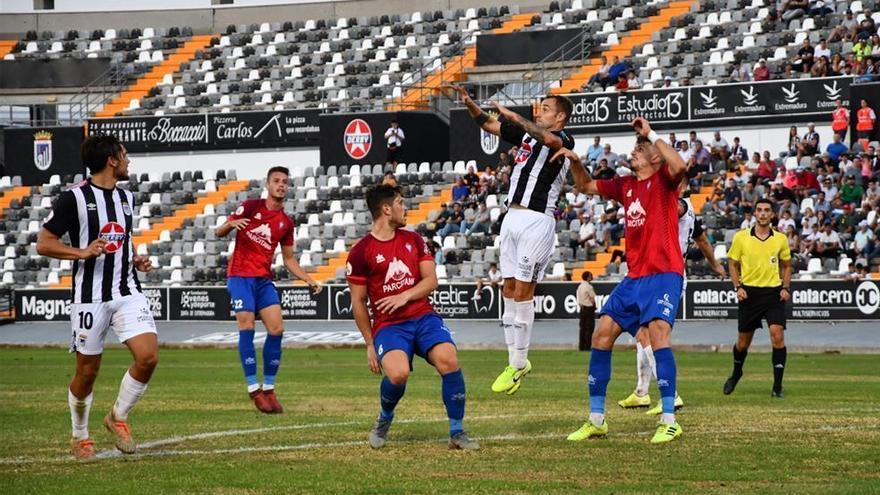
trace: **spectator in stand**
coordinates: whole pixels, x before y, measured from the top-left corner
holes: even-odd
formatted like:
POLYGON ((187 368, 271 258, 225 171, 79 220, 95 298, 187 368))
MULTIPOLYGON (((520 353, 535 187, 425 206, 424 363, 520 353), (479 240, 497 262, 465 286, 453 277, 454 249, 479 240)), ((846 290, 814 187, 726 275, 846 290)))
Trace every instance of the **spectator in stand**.
POLYGON ((679 142, 676 136, 675 132, 670 132, 667 141, 668 143, 672 148, 677 150, 679 147, 679 142))
POLYGON ((593 179, 600 180, 610 179, 616 176, 615 171, 609 167, 607 159, 601 158, 591 174, 593 179))
POLYGON ((761 182, 765 182, 775 180, 777 173, 775 160, 772 159, 769 151, 765 150, 763 153, 761 161, 758 168, 757 177, 761 182))
POLYGON ((627 74, 627 81, 628 89, 640 89, 644 86, 642 80, 637 74, 635 70, 630 70, 627 74))
POLYGON ((834 0, 828 0, 826 1, 820 0, 811 3, 811 5, 807 13, 811 17, 823 17, 828 14, 834 13, 834 9, 828 6, 829 2, 832 6, 834 0))
POLYGON ((741 209, 742 192, 737 185, 734 179, 730 178, 727 182, 727 186, 724 190, 725 209, 725 213, 733 213, 731 212, 739 213, 741 209))
POLYGON ((800 49, 798 50, 796 58, 792 62, 792 69, 800 72, 809 73, 814 61, 814 53, 815 49, 810 42, 809 38, 805 38, 800 49))
POLYGON ((467 173, 463 179, 464 184, 470 187, 479 184, 479 177, 475 171, 474 166, 470 166, 467 173))
POLYGON ((437 232, 441 237, 445 237, 455 232, 459 232, 462 224, 464 221, 464 215, 460 203, 455 202, 446 222, 446 224, 441 230, 437 232))
POLYGON ((811 77, 828 77, 830 72, 830 63, 827 57, 822 56, 814 59, 815 61, 813 65, 810 70, 811 77))
POLYGON ((507 168, 512 166, 510 155, 502 150, 499 155, 499 162, 496 169, 500 172, 509 169, 507 168))
POLYGON ((478 276, 476 280, 476 290, 473 299, 478 301, 481 299, 482 289, 484 285, 489 285, 494 289, 503 285, 503 278, 497 264, 493 262, 494 263, 490 263, 489 268, 485 276, 478 276))
POLYGON ((811 255, 824 258, 836 258, 840 253, 841 247, 839 234, 832 229, 832 224, 830 220, 826 220, 821 231, 817 234, 815 244, 812 246, 811 255))
POLYGON ((864 150, 868 149, 868 144, 871 139, 877 118, 873 109, 869 107, 866 100, 862 99, 860 102, 860 107, 857 113, 857 123, 856 127, 857 137, 862 146, 863 151, 864 150))
POLYGON ((831 186, 831 179, 825 179, 823 185, 823 189, 818 192, 816 197, 814 201, 814 206, 816 211, 817 219, 820 214, 824 215, 828 214, 831 210, 831 203, 827 199, 827 193, 824 188, 824 186, 831 186))
POLYGON ((852 53, 854 58, 856 62, 862 62, 866 57, 870 57, 872 51, 872 47, 868 44, 868 39, 863 38, 856 40, 852 48, 852 53))
POLYGON ((739 60, 735 60, 732 65, 729 74, 729 78, 731 82, 748 82, 752 79, 751 75, 748 70, 744 68, 739 60))
POLYGON ((662 86, 662 88, 669 88, 674 87, 673 83, 673 79, 672 77, 668 75, 664 77, 664 82, 662 86))
POLYGON ((611 84, 616 84, 619 80, 619 76, 629 70, 631 66, 625 56, 623 60, 618 59, 618 57, 614 57, 614 62, 609 69, 607 77, 603 86, 603 88, 611 84))
POLYGON ((805 133, 801 142, 803 151, 805 155, 813 156, 817 153, 819 149, 820 137, 818 133, 815 129, 815 124, 811 122, 808 125, 808 131, 805 133))
POLYGON ((392 120, 389 127, 386 131, 384 135, 387 142, 387 154, 386 163, 390 163, 396 167, 397 163, 397 155, 405 140, 405 135, 403 129, 400 128, 398 123, 396 120, 392 120))
POLYGON ((782 210, 781 217, 778 222, 778 230, 782 232, 786 232, 786 228, 791 227, 793 230, 796 226, 796 223, 791 214, 790 210, 782 210))
POLYGON ((824 192, 825 198, 829 198, 830 201, 836 198, 839 192, 838 188, 835 186, 830 177, 826 177, 823 181, 822 188, 822 192, 824 192))
POLYGON ((681 87, 687 87, 692 85, 690 78, 686 76, 681 81, 679 85, 681 87))
POLYGON ((598 158, 599 161, 606 160, 609 167, 614 167, 620 155, 612 152, 611 144, 607 143, 604 146, 603 151, 598 158))
POLYGON ((627 73, 619 73, 617 81, 615 85, 615 89, 622 92, 629 89, 628 82, 627 73))
POLYGON ((755 186, 752 182, 747 182, 743 187, 741 195, 741 203, 743 211, 753 211, 755 202, 763 196, 759 190, 755 186))
POLYGON ((434 233, 438 233, 446 227, 448 221, 451 216, 451 212, 446 203, 441 203, 441 210, 434 222, 435 226, 434 229, 434 233))
POLYGON ((786 63, 783 69, 779 75, 776 79, 790 79, 800 77, 794 74, 794 66, 790 63, 786 63))
POLYGON ((745 164, 748 160, 748 153, 747 149, 740 144, 740 137, 734 137, 733 145, 730 151, 730 156, 729 160, 732 166, 733 165, 739 166, 737 165, 745 164))
POLYGON ((797 234, 795 225, 793 223, 782 229, 780 225, 780 230, 785 234, 788 240, 790 250, 794 255, 797 251, 800 245, 800 236, 797 234))
POLYGON ((863 18, 860 22, 855 35, 855 39, 868 39, 877 32, 877 29, 870 10, 866 9, 863 12, 863 18))
POLYGON ((599 136, 595 136, 594 139, 593 144, 590 145, 587 150, 587 158, 590 163, 596 163, 602 153, 603 149, 601 144, 601 139, 599 136))
MULTIPOLYGON (((608 63, 607 57, 603 55, 601 58, 601 63, 598 70, 581 89, 588 90, 593 85, 598 83, 605 87, 609 71, 612 65, 608 63)), ((614 64, 618 61, 617 57, 614 57, 614 64)))
POLYGON ((850 255, 852 258, 865 257, 873 252, 875 243, 875 235, 873 231, 869 229, 869 225, 867 220, 861 220, 858 225, 858 229, 854 236, 853 247, 850 255))
POLYGON ((760 58, 757 63, 753 69, 753 81, 765 81, 770 79, 770 72, 769 68, 766 63, 766 59, 760 58))
POLYGON ((751 157, 745 164, 746 169, 752 174, 753 180, 757 176, 761 161, 761 155, 757 152, 753 152, 751 157))
POLYGON ((822 57, 826 57, 826 61, 830 61, 832 55, 831 51, 827 46, 826 40, 822 37, 814 50, 813 57, 814 55, 814 60, 818 60, 822 57))
POLYGON ((697 139, 695 146, 689 167, 696 167, 696 171, 703 173, 709 172, 711 164, 711 155, 703 146, 701 141, 697 139))
POLYGON ((782 21, 785 22, 787 27, 791 20, 802 17, 804 16, 809 7, 809 2, 806 0, 785 0, 781 2, 780 11, 782 15, 782 21))
POLYGON ((699 139, 696 132, 696 131, 690 131, 689 133, 688 144, 691 149, 695 148, 696 144, 696 141, 699 139))
POLYGON ((848 176, 840 192, 841 199, 845 204, 856 205, 861 204, 861 200, 864 193, 862 186, 856 183, 855 177, 851 176, 848 176))
POLYGON ((818 224, 816 216, 811 208, 807 207, 804 211, 803 215, 801 219, 801 236, 807 236, 813 234, 817 229, 818 224))
POLYGON ((756 219, 753 214, 751 209, 745 210, 743 220, 740 225, 741 230, 745 229, 749 229, 753 227, 756 223, 756 219))
POLYGON ((710 150, 710 155, 714 158, 726 164, 730 148, 728 142, 721 136, 720 131, 716 130, 714 133, 714 137, 709 146, 710 150))
POLYGON ((463 178, 459 177, 456 182, 456 185, 453 187, 452 196, 453 201, 456 202, 463 200, 469 195, 470 191, 469 187, 465 183, 463 178))
POLYGON ((797 199, 792 190, 784 187, 783 180, 781 179, 777 179, 772 182, 771 187, 771 192, 770 192, 772 199, 776 202, 781 202, 786 199, 793 202, 797 199))
POLYGON ((848 147, 842 141, 842 136, 835 132, 832 137, 833 142, 827 146, 826 150, 833 165, 837 165, 840 161, 840 157, 848 152, 848 147))
MULTIPOLYGON (((850 114, 848 109, 843 106, 843 102, 842 98, 835 102, 836 107, 832 112, 832 129, 834 134, 839 136, 841 141, 845 138, 849 125, 850 114)), ((846 148, 844 144, 844 150, 846 148)), ((839 158, 839 153, 837 155, 839 158)))
POLYGON ((445 257, 442 251, 441 247, 437 242, 432 239, 428 239, 426 244, 430 252, 434 258, 436 264, 441 265, 446 263, 445 257))
POLYGON ((589 215, 583 215, 581 218, 581 224, 579 228, 577 239, 570 242, 570 247, 575 250, 578 247, 588 251, 602 244, 602 239, 598 239, 596 227, 589 215))
POLYGON ((802 151, 801 144, 801 140, 796 126, 791 126, 788 138, 788 156, 799 156, 802 151))
POLYGON ((872 48, 871 54, 871 58, 876 62, 880 62, 880 33, 872 35, 870 44, 872 48))
POLYGON ((866 190, 865 189, 864 200, 866 201, 871 205, 877 205, 880 198, 880 187, 878 187, 878 179, 872 178, 868 180, 868 186, 866 190))
POLYGON ((679 141, 678 153, 686 164, 690 161, 693 156, 693 151, 690 146, 688 140, 679 141))
POLYGON ((796 186, 799 188, 803 188, 807 193, 807 195, 811 196, 817 193, 821 187, 817 179, 816 174, 806 167, 798 167, 796 170, 796 186))
POLYGON ((854 19, 853 12, 848 9, 844 18, 831 32, 828 38, 828 42, 847 41, 852 39, 856 30, 859 25, 858 21, 854 19))

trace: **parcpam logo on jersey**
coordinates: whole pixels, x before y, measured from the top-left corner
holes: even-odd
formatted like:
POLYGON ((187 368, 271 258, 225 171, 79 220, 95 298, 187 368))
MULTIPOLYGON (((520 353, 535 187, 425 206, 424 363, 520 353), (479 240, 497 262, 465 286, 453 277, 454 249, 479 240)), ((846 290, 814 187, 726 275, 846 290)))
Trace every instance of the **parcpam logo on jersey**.
POLYGON ((343 138, 345 150, 350 157, 357 160, 364 158, 370 151, 372 143, 372 132, 370 127, 363 119, 354 119, 345 127, 343 138))

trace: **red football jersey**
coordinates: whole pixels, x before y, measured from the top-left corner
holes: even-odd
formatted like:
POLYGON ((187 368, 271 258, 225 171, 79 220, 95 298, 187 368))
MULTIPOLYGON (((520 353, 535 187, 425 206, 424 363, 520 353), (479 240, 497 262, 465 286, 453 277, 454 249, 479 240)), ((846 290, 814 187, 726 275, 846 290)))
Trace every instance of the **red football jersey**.
POLYGON ((432 312, 433 308, 427 297, 417 300, 410 301, 403 307, 390 314, 376 310, 375 303, 384 298, 402 293, 416 285, 421 279, 419 267, 420 262, 435 260, 419 234, 399 228, 391 240, 381 241, 369 233, 353 246, 349 254, 346 268, 348 281, 354 284, 367 286, 368 297, 373 310, 372 329, 373 336, 384 326, 414 319, 432 312))
POLYGON ((684 264, 678 240, 678 186, 682 176, 674 177, 670 176, 667 165, 663 164, 657 172, 647 179, 639 180, 633 175, 606 180, 597 180, 597 186, 600 194, 604 197, 616 200, 624 205, 625 217, 626 258, 628 266, 628 277, 637 278, 662 273, 676 273, 683 274, 684 264))
POLYGON ((279 242, 283 246, 292 246, 294 241, 294 221, 282 210, 270 210, 263 199, 245 200, 227 220, 234 220, 244 218, 250 219, 249 223, 244 229, 237 231, 235 248, 228 265, 227 276, 252 277, 273 278, 272 265, 274 253, 279 242))

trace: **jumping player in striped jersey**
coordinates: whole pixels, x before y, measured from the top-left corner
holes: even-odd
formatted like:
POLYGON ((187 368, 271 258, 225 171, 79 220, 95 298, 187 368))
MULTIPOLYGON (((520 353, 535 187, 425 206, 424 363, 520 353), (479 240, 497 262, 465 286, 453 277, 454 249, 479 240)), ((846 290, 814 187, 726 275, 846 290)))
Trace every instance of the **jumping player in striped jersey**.
POLYGON ((95 459, 94 443, 89 436, 88 423, 93 397, 92 390, 100 366, 106 332, 112 329, 133 355, 133 362, 123 377, 115 404, 104 418, 103 425, 115 436, 116 448, 126 454, 135 453, 136 447, 128 423, 128 414, 144 394, 158 359, 157 333, 149 303, 143 294, 135 270, 149 272, 152 268, 149 258, 135 255, 136 250, 131 238, 133 221, 134 199, 132 193, 117 186, 117 182, 128 180, 129 159, 125 148, 115 137, 108 135, 92 135, 84 141, 81 148, 82 160, 91 173, 91 177, 63 192, 55 202, 52 212, 39 233, 36 248, 39 255, 74 261, 71 313, 72 338, 70 352, 76 352, 76 370, 69 386, 68 397, 73 432, 71 444, 74 457, 82 462, 95 459), (69 235, 70 245, 64 244, 60 238, 69 235))
POLYGON ((662 402, 662 415, 651 443, 666 443, 681 435, 682 429, 675 419, 674 402, 676 391, 676 367, 670 344, 670 337, 682 291, 684 264, 678 240, 678 188, 687 167, 678 153, 651 130, 649 122, 640 116, 632 122, 637 135, 636 146, 632 153, 633 175, 606 180, 593 181, 582 165, 577 154, 568 150, 557 152, 553 159, 565 157, 570 160, 573 175, 578 189, 623 203, 626 213, 626 254, 629 270, 627 277, 615 289, 603 305, 598 327, 593 335, 589 372, 590 411, 589 420, 579 429, 568 436, 568 440, 577 441, 608 434, 608 425, 605 419, 605 403, 607 387, 611 374, 611 349, 623 330, 635 336, 641 326, 647 327, 656 362, 658 386, 662 402))
POLYGON ((227 286, 239 330, 239 354, 247 385, 247 391, 257 409, 267 414, 284 412, 275 392, 275 382, 282 355, 283 320, 279 297, 273 281, 272 262, 276 249, 280 243, 284 265, 293 275, 307 283, 317 295, 323 288, 299 264, 294 255, 294 222, 285 212, 283 205, 289 185, 289 170, 284 167, 271 167, 267 174, 267 199, 245 200, 216 232, 219 237, 223 237, 236 230, 235 248, 227 269, 227 286), (257 365, 255 344, 255 314, 259 314, 267 333, 263 348, 264 369, 262 387, 257 378, 257 365))
POLYGON ((568 161, 550 159, 554 153, 563 148, 574 149, 574 138, 563 129, 572 113, 572 103, 568 98, 557 95, 548 96, 542 100, 534 122, 526 119, 494 101, 494 106, 504 121, 500 121, 483 111, 470 97, 465 89, 459 86, 445 87, 457 92, 474 120, 485 131, 520 147, 515 157, 509 193, 506 201, 508 209, 500 231, 500 269, 504 279, 502 320, 508 352, 508 365, 492 384, 493 392, 511 395, 518 391, 524 378, 532 369, 528 354, 535 313, 534 295, 537 284, 541 281, 554 250, 555 232, 554 210, 566 177, 568 161))

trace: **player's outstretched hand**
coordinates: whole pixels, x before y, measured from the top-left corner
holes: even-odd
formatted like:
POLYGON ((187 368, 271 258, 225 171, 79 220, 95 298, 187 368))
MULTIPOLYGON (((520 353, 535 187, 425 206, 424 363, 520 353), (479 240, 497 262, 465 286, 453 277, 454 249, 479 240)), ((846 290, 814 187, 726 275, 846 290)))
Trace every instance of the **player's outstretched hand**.
POLYGON ((737 296, 739 300, 739 301, 743 301, 747 299, 749 297, 748 296, 744 288, 741 288, 737 290, 737 296))
POLYGON ((389 314, 404 306, 409 300, 406 294, 402 293, 384 298, 378 301, 376 308, 380 311, 389 314))
POLYGON ((634 129, 638 135, 645 137, 651 132, 651 127, 649 122, 645 118, 641 117, 637 117, 631 124, 634 129))
POLYGON ((558 150, 550 159, 551 164, 561 158, 568 158, 571 162, 572 165, 581 165, 581 161, 579 156, 573 151, 563 147, 558 150))
POLYGON ((520 115, 507 108, 503 105, 497 101, 492 101, 491 103, 494 108, 498 111, 500 115, 505 117, 508 120, 515 120, 520 115))
POLYGON ((152 270, 152 263, 148 256, 133 256, 133 263, 136 269, 141 272, 147 273, 152 270))
POLYGON ((378 357, 375 349, 372 344, 367 344, 367 351, 368 365, 371 372, 378 375, 381 371, 379 364, 378 357))
POLYGON ((230 226, 232 226, 235 230, 239 231, 246 227, 249 223, 251 219, 245 218, 240 218, 242 219, 233 220, 228 222, 230 226))
MULTIPOLYGON (((454 93, 457 93, 463 103, 466 103, 470 98, 470 96, 466 89, 459 85, 453 84, 443 85, 441 87, 442 91, 446 92, 450 91, 454 93)), ((454 95, 447 95, 453 98, 454 98, 454 95)))
POLYGON ((319 294, 321 293, 323 289, 323 285, 319 282, 313 280, 307 283, 315 295, 319 294))
POLYGON ((88 259, 100 256, 104 253, 107 242, 106 240, 100 238, 93 241, 84 249, 82 255, 82 259, 88 259))

